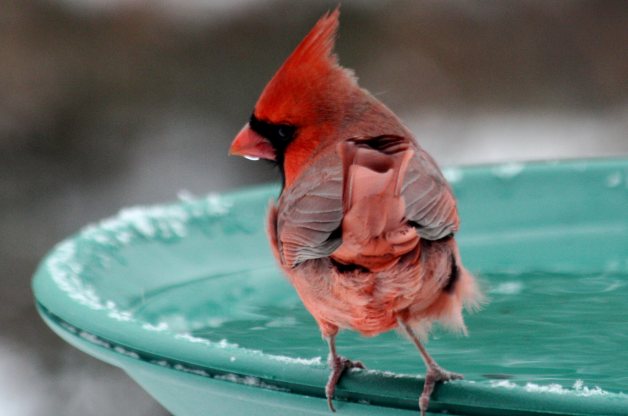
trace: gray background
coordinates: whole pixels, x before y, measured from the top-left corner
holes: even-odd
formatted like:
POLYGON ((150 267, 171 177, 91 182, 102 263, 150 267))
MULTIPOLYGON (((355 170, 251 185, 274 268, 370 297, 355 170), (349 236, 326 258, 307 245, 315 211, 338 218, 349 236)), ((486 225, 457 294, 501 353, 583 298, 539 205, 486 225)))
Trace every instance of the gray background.
MULTIPOLYGON (((276 172, 265 164, 227 157, 228 143, 248 117, 261 88, 319 16, 336 2, 271 0, 166 0, 158 2, 122 0, 10 0, 0 2, 0 387, 0 413, 8 415, 160 415, 166 413, 120 370, 107 366, 69 347, 49 331, 35 314, 29 281, 38 261, 53 244, 85 224, 116 213, 121 207, 173 200, 182 189, 198 195, 276 179, 276 172)), ((355 69, 362 83, 401 116, 427 150, 443 165, 628 154, 628 1, 452 1, 407 1, 343 1, 338 50, 342 64, 355 69)))

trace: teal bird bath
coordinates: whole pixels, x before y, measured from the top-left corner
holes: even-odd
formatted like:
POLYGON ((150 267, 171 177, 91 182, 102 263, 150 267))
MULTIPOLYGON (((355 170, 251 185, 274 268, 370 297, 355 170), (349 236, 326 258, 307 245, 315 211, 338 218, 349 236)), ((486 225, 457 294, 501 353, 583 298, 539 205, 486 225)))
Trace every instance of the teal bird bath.
MULTIPOLYGON (((175 415, 330 415, 324 396, 327 350, 315 324, 273 262, 264 231, 267 202, 278 194, 278 187, 266 186, 162 206, 125 209, 117 216, 89 226, 56 246, 41 263, 32 281, 37 307, 43 319, 60 337, 89 354, 122 369, 175 415)), ((459 200, 462 228, 458 239, 465 264, 481 281, 490 302, 478 313, 466 316, 470 337, 463 337, 436 330, 427 348, 443 367, 466 374, 465 380, 437 386, 429 410, 454 415, 628 415, 628 291, 628 160, 608 159, 444 169, 459 200)), ((369 370, 348 372, 338 385, 335 402, 339 415, 417 415, 424 368, 413 345, 393 332, 369 339, 347 331, 338 338, 338 350, 345 356, 363 361, 369 370)))

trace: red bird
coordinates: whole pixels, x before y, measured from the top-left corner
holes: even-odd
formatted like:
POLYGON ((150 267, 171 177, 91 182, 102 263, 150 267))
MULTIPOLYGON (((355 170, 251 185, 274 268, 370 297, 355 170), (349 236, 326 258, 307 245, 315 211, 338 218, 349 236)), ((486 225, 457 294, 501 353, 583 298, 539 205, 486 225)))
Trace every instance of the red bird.
POLYGON ((330 410, 335 387, 344 370, 364 365, 337 355, 334 339, 340 329, 351 329, 369 337, 397 328, 410 338, 419 350, 427 368, 423 391, 419 400, 421 415, 425 414, 435 383, 463 378, 458 374, 444 370, 431 358, 421 342, 434 321, 440 321, 451 328, 466 332, 461 308, 477 305, 480 295, 473 277, 463 268, 454 235, 459 225, 456 203, 451 190, 435 162, 417 143, 411 133, 387 107, 358 85, 353 72, 340 66, 333 51, 339 14, 337 9, 321 18, 288 58, 264 89, 248 122, 233 141, 229 153, 255 159, 262 158, 276 162, 282 174, 283 186, 277 204, 271 205, 268 217, 268 233, 275 256, 308 310, 312 314, 329 346, 330 376, 325 390, 330 410))

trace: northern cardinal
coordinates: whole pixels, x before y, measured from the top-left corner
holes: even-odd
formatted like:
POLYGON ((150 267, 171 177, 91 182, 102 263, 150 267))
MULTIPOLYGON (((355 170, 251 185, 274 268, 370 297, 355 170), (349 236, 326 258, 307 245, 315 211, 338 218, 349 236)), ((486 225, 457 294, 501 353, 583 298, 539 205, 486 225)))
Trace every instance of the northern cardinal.
POLYGON ((331 371, 325 390, 329 408, 335 412, 332 400, 337 382, 346 368, 364 368, 360 362, 347 359, 337 354, 334 340, 340 329, 351 329, 369 337, 395 328, 406 334, 418 348, 427 369, 423 390, 419 400, 420 414, 425 415, 436 382, 459 379, 463 376, 442 369, 427 352, 421 342, 434 320, 466 333, 461 309, 476 305, 481 295, 472 276, 463 268, 454 235, 459 225, 456 203, 451 190, 436 164, 392 111, 359 86, 353 72, 340 66, 333 51, 339 16, 337 9, 322 17, 296 48, 265 87, 248 122, 233 141, 229 153, 255 159, 263 158, 277 163, 282 176, 282 192, 276 204, 271 204, 267 225, 270 242, 275 256, 306 307, 315 319, 329 347, 329 364, 331 371))

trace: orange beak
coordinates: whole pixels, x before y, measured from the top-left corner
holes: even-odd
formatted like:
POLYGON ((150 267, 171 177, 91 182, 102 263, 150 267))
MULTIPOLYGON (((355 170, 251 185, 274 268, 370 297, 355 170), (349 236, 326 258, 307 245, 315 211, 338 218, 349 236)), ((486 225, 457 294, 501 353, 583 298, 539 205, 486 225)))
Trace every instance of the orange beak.
POLYGON ((275 150, 269 141, 251 129, 248 122, 240 131, 232 142, 229 152, 230 155, 242 156, 252 160, 265 159, 274 161, 276 159, 275 150))

